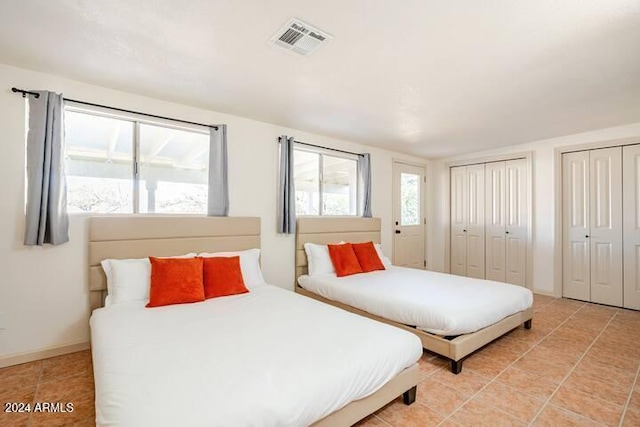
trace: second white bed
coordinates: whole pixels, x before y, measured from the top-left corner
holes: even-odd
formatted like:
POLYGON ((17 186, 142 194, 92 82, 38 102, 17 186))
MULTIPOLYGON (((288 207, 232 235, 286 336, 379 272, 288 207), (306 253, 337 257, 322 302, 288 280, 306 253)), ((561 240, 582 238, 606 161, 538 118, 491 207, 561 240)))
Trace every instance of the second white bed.
POLYGON ((398 267, 391 267, 386 270, 360 274, 339 278, 334 274, 310 276, 304 275, 298 278, 299 286, 318 295, 402 324, 414 326, 429 333, 445 336, 453 336, 474 332, 491 325, 513 314, 531 307, 534 298, 531 291, 523 287, 490 281, 469 278, 436 272, 398 267))

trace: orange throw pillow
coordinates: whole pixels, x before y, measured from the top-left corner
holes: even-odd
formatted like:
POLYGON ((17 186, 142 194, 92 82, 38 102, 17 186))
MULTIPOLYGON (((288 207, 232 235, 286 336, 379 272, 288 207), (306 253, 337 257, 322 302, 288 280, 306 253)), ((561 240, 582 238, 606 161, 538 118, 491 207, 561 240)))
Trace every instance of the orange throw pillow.
POLYGON ((232 257, 218 257, 204 258, 204 291, 206 299, 224 296, 240 294, 249 292, 244 282, 240 265, 240 256, 232 257))
POLYGON ((175 304, 190 303, 204 300, 203 272, 203 263, 202 258, 161 258, 149 257, 151 265, 150 295, 150 299, 146 307, 155 307, 175 304))
POLYGON ((329 244, 328 249, 330 257, 338 277, 342 277, 359 273, 362 273, 363 271, 359 263, 351 243, 344 243, 346 244, 333 245, 329 244))
POLYGON ((369 272, 379 270, 386 270, 374 246, 373 242, 365 242, 367 243, 352 244, 353 249, 359 263, 363 272, 369 272))

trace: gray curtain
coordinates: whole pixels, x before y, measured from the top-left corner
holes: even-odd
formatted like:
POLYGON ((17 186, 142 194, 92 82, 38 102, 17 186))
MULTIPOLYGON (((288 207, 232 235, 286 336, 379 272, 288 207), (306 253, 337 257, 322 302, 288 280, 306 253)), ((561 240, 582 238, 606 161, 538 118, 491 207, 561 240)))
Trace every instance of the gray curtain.
POLYGON ((294 138, 285 136, 279 137, 280 145, 280 163, 279 186, 278 215, 278 232, 284 234, 291 234, 295 233, 296 222, 295 205, 294 168, 293 162, 294 138))
POLYGON ((67 211, 66 194, 66 183, 64 169, 64 138, 63 99, 62 95, 45 91, 38 91, 39 97, 29 96, 29 126, 26 155, 27 159, 27 187, 26 224, 24 244, 30 246, 48 244, 56 245, 65 243, 69 241, 68 230, 69 224, 67 211))
POLYGON ((218 125, 217 130, 212 126, 210 130, 210 147, 209 170, 208 216, 228 216, 229 212, 228 166, 227 155, 227 134, 226 125, 218 125))
POLYGON ((372 218, 371 197, 371 178, 370 155, 369 153, 365 153, 358 156, 358 169, 360 182, 362 186, 363 204, 363 211, 362 216, 366 218, 372 218))

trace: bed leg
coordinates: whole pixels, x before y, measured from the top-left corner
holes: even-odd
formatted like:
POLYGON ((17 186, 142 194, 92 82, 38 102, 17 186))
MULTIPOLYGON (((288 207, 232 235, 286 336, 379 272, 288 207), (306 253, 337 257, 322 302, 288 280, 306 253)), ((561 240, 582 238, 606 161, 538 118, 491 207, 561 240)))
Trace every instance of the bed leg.
POLYGON ((455 361, 457 360, 451 360, 450 362, 451 372, 457 375, 458 374, 460 373, 462 369, 462 365, 463 361, 461 360, 455 361))
POLYGON ((524 322, 524 328, 527 329, 531 329, 532 325, 532 319, 530 319, 524 322))
POLYGON ((410 389, 404 392, 403 395, 403 401, 405 405, 410 405, 415 402, 416 398, 417 388, 417 386, 415 386, 410 389))

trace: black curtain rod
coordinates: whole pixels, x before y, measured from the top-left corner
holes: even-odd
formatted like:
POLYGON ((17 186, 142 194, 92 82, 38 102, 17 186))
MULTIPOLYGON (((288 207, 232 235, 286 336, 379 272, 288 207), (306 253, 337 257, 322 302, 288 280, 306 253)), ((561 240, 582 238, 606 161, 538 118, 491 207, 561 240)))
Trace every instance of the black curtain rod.
MULTIPOLYGON (((177 122, 194 125, 208 127, 218 130, 218 126, 194 122, 162 116, 156 115, 130 110, 114 107, 98 104, 88 102, 65 98, 64 100, 66 101, 89 106, 103 108, 111 110, 144 116, 149 117, 177 122)), ((12 91, 16 93, 22 93, 23 97, 26 97, 27 94, 32 95, 39 99, 39 94, 37 93, 24 90, 13 87, 12 91)))
POLYGON ((40 97, 40 94, 38 93, 24 90, 15 88, 16 87, 12 87, 12 92, 17 93, 21 93, 24 99, 28 95, 33 95, 36 99, 40 97))
MULTIPOLYGON (((294 141, 294 143, 311 147, 318 148, 326 150, 338 152, 346 154, 354 155, 359 156, 362 154, 338 149, 321 146, 304 142, 298 141, 294 141)), ((282 139, 278 136, 278 140, 282 139)))

